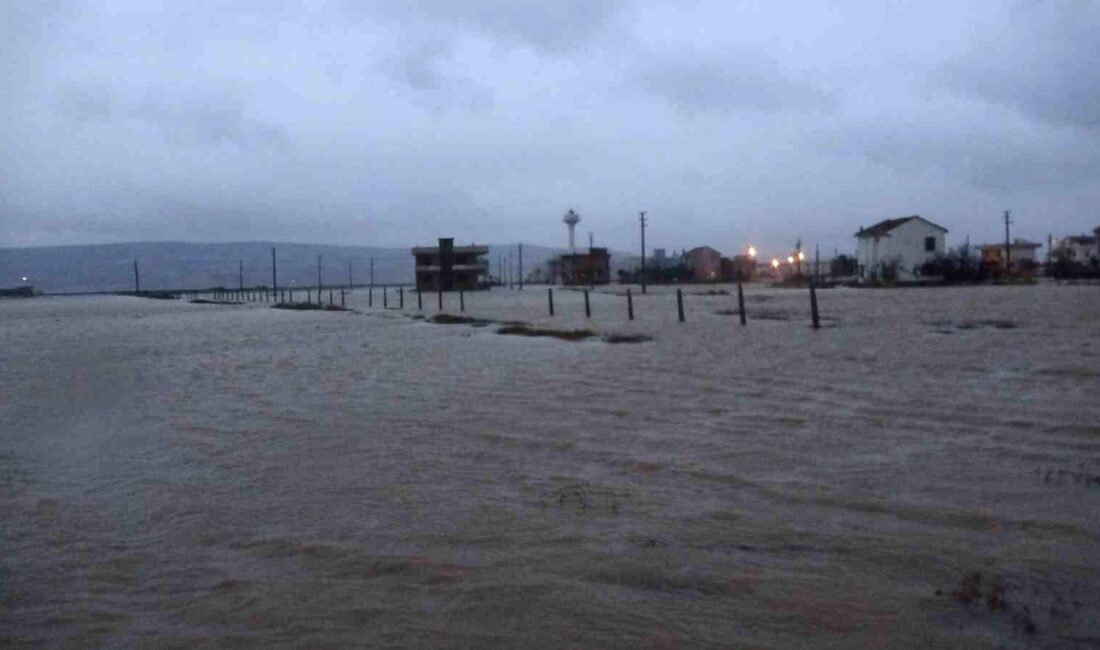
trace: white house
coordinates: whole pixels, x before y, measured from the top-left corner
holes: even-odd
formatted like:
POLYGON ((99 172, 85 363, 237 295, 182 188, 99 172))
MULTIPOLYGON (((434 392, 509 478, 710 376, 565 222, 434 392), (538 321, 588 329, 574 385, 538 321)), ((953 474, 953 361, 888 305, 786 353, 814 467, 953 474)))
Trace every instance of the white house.
POLYGON ((1100 258, 1100 226, 1093 230, 1094 236, 1071 236, 1053 240, 1052 256, 1057 259, 1085 264, 1089 264, 1093 258, 1100 258))
POLYGON ((894 273, 897 280, 911 280, 918 276, 920 267, 925 263, 944 253, 946 229, 919 216, 888 219, 866 228, 861 228, 855 235, 857 239, 857 258, 861 280, 888 279, 894 273))

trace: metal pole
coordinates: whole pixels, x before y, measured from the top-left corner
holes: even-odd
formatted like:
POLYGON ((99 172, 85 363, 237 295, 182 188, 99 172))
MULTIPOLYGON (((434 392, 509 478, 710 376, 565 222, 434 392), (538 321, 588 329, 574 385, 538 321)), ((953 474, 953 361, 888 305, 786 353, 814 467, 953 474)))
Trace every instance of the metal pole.
POLYGON ((276 261, 276 250, 273 246, 271 251, 272 259, 272 284, 273 292, 277 292, 277 284, 276 261))
POLYGON ((399 308, 402 309, 404 308, 404 294, 403 287, 399 287, 399 308))
POLYGON ((518 246, 518 279, 519 289, 523 290, 524 281, 523 274, 523 246, 521 242, 518 246))
POLYGON ((738 307, 740 323, 742 326, 746 325, 747 319, 745 307, 743 291, 741 282, 738 282, 737 288, 738 290, 738 307))
POLYGON ((676 291, 677 297, 678 318, 680 322, 684 322, 685 320, 682 290, 678 288, 676 291))
POLYGON ((554 314, 553 289, 548 287, 548 297, 549 315, 553 316, 554 314))
POLYGON ((640 215, 641 243, 641 290, 644 295, 646 292, 646 249, 645 240, 646 212, 641 210, 640 215))
POLYGON ((589 291, 584 289, 585 311, 586 317, 591 317, 591 313, 589 297, 589 291))
POLYGON ((811 306, 812 316, 812 325, 814 329, 820 328, 820 323, 819 319, 818 306, 816 294, 816 286, 811 282, 810 289, 811 306))
POLYGON ((460 311, 463 312, 465 311, 464 295, 464 291, 461 289, 459 290, 460 302, 460 311))
POLYGON ((133 262, 134 275, 135 283, 135 295, 140 294, 140 278, 139 274, 138 261, 135 259, 133 262))
POLYGON ((628 287, 627 292, 628 320, 634 320, 634 314, 632 294, 631 290, 628 287))

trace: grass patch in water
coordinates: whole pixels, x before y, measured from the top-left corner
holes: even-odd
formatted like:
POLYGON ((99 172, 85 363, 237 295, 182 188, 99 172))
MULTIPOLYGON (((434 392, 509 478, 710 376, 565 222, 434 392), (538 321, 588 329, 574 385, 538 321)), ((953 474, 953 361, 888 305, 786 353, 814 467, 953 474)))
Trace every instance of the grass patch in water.
POLYGON ((544 328, 533 327, 525 324, 504 325, 496 330, 496 334, 507 335, 515 335, 533 337, 548 337, 568 341, 581 341, 596 336, 591 330, 559 330, 544 328))
POLYGON ((640 343, 652 341, 653 337, 642 334, 610 334, 603 337, 603 341, 610 344, 623 344, 640 343))
POLYGON ((436 324, 454 325, 458 324, 475 325, 483 326, 488 324, 492 321, 470 317, 462 316, 457 316, 445 313, 438 313, 426 320, 436 324))
POLYGON ((965 330, 983 328, 1006 329, 1015 329, 1019 327, 1019 324, 1013 321, 996 319, 984 319, 986 320, 966 321, 958 324, 956 328, 965 330))
POLYGON ((330 304, 325 305, 309 302, 281 302, 274 305, 270 308, 277 309, 304 311, 320 310, 321 311, 349 311, 348 308, 330 304))

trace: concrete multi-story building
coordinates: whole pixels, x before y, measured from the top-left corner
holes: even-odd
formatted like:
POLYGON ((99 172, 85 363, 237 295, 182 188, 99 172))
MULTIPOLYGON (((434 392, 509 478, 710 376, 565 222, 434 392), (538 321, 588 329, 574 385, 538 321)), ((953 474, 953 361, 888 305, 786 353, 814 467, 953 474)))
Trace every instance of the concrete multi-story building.
POLYGON ((440 238, 438 247, 415 247, 411 250, 416 262, 415 271, 417 289, 424 291, 445 291, 487 289, 489 285, 486 279, 489 270, 487 261, 481 258, 489 252, 488 246, 454 246, 454 238, 440 238))
POLYGON ((1100 227, 1093 229, 1093 236, 1071 236, 1055 239, 1051 251, 1052 259, 1059 261, 1064 261, 1082 264, 1090 264, 1092 260, 1100 258, 1100 227))

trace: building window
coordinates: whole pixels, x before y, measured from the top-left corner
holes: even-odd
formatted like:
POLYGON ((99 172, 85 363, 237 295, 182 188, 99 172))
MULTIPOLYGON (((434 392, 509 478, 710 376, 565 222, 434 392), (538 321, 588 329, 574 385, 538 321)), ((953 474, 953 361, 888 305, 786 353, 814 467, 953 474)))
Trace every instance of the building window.
POLYGON ((936 242, 935 237, 925 237, 925 251, 930 252, 935 251, 936 247, 936 242))

